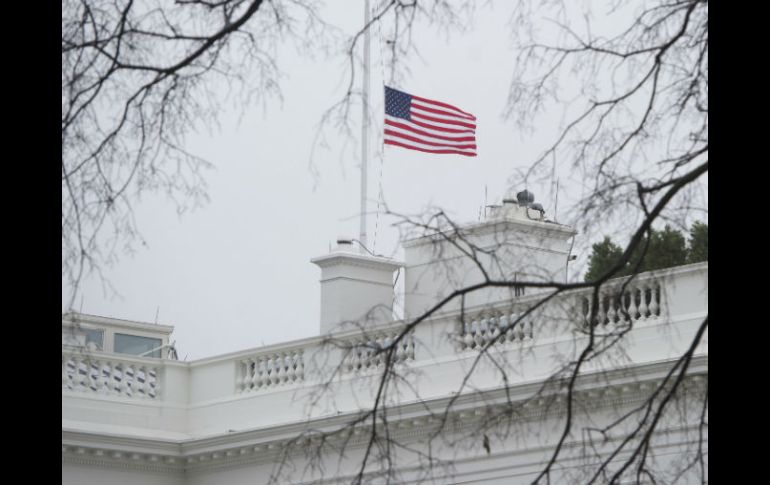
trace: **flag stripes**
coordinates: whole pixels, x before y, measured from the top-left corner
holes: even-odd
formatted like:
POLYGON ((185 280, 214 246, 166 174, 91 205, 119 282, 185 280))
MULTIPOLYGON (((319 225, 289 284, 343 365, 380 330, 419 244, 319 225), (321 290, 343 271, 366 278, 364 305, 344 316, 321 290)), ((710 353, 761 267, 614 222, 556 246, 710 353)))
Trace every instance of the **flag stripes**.
POLYGON ((409 149, 438 154, 455 154, 467 156, 477 156, 475 135, 476 117, 449 104, 408 94, 385 86, 385 120, 384 143, 409 149))

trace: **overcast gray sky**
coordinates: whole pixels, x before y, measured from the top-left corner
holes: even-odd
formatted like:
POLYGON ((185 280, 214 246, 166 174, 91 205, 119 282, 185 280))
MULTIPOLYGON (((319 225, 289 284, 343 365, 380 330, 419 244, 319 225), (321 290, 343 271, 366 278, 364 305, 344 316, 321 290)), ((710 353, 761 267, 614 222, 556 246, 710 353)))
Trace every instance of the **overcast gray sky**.
MULTIPOLYGON (((319 330, 319 269, 308 260, 325 253, 339 234, 357 235, 359 204, 359 150, 328 130, 330 150, 316 151, 315 168, 320 176, 316 180, 309 168, 309 155, 322 113, 340 98, 345 89, 344 56, 311 60, 286 47, 279 54, 279 64, 286 76, 281 84, 284 101, 271 100, 264 111, 258 104, 243 112, 231 103, 225 110, 220 128, 190 135, 187 148, 216 166, 207 174, 210 202, 203 207, 178 217, 173 203, 160 196, 146 197, 135 204, 135 216, 146 245, 103 272, 118 294, 106 293, 98 276, 85 279, 74 309, 87 313, 152 322, 174 325, 179 358, 194 359, 252 347, 316 335, 319 330)), ((545 114, 533 135, 523 135, 501 117, 514 67, 514 52, 511 45, 508 2, 499 2, 492 8, 479 8, 472 30, 446 38, 428 26, 417 26, 415 41, 421 55, 408 58, 409 76, 395 87, 413 94, 449 102, 478 116, 478 158, 426 154, 382 145, 382 73, 378 35, 373 35, 372 99, 375 121, 371 136, 373 148, 369 173, 370 212, 376 211, 379 183, 391 211, 414 214, 438 205, 460 221, 476 221, 487 187, 490 203, 499 201, 514 170, 525 167, 554 135, 561 113, 545 114)), ((369 241, 377 253, 400 256, 397 231, 382 214, 369 217, 369 241)), ((362 8, 348 8, 355 2, 336 2, 323 10, 327 19, 350 31, 362 23, 362 8)), ((544 188, 530 187, 552 217, 553 193, 544 188)), ((568 174, 562 174, 562 190, 568 191, 568 174)), ((65 286, 62 297, 63 309, 69 291, 65 286)), ((560 194, 560 204, 566 204, 566 194, 560 194)))

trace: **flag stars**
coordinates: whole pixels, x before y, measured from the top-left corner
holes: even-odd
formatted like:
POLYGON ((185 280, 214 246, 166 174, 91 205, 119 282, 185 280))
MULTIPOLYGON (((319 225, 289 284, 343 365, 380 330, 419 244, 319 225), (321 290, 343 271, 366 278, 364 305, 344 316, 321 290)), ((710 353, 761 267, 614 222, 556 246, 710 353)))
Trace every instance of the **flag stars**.
POLYGON ((385 111, 387 115, 404 119, 410 120, 411 99, 410 95, 386 86, 385 89, 385 111))

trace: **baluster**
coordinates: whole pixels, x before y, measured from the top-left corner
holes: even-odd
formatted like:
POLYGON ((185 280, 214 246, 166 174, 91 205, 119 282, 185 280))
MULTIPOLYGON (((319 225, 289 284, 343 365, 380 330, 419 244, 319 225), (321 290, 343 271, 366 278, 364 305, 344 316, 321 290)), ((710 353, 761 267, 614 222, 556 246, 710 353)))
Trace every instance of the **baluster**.
POLYGON ((136 385, 135 380, 136 372, 135 368, 133 364, 125 366, 125 370, 126 380, 127 389, 130 397, 134 397, 136 394, 136 385))
POLYGON ((273 372, 272 377, 273 384, 277 385, 281 383, 282 374, 281 369, 281 356, 278 354, 274 354, 272 360, 273 368, 273 372))
POLYGON ((508 329, 506 333, 507 334, 506 339, 509 342, 513 342, 516 338, 514 325, 515 325, 516 316, 512 310, 506 315, 507 321, 507 327, 508 329))
POLYGON ((361 340, 358 345, 358 351, 355 356, 358 358, 358 370, 360 371, 366 368, 369 351, 366 340, 361 340))
POLYGON ((516 339, 522 341, 520 340, 524 340, 524 322, 525 321, 521 320, 522 316, 521 312, 513 313, 512 320, 516 323, 514 327, 514 331, 516 334, 516 339))
POLYGON ((264 358, 265 373, 264 376, 264 387, 268 387, 274 384, 275 374, 273 359, 273 355, 269 355, 264 358))
POLYGON ((101 376, 101 362, 97 360, 92 363, 90 371, 91 375, 91 388, 95 393, 99 393, 102 389, 103 385, 103 380, 101 376))
POLYGON ((273 374, 271 356, 263 356, 256 359, 256 360, 260 370, 261 387, 265 388, 270 386, 272 382, 272 372, 273 374))
POLYGON ((298 381, 302 379, 302 375, 301 377, 300 372, 299 364, 302 359, 302 352, 301 350, 297 350, 294 354, 294 382, 298 381))
POLYGON ((277 380, 277 384, 283 384, 285 375, 284 368, 284 363, 283 354, 279 353, 274 356, 274 374, 277 380))
POLYGON ((237 387, 239 393, 245 393, 250 389, 251 385, 251 367, 252 363, 251 360, 247 358, 248 359, 241 359, 239 362, 238 369, 239 373, 237 381, 237 387))
POLYGON ((287 377, 287 370, 286 353, 280 353, 277 358, 279 383, 282 384, 286 383, 287 377))
POLYGON ((645 320, 648 316, 647 291, 647 283, 643 283, 639 285, 640 299, 639 309, 638 310, 640 314, 640 320, 645 320))
POLYGON ((360 339, 355 345, 355 370, 360 371, 364 369, 365 364, 366 352, 367 350, 365 346, 366 342, 360 339))
POLYGON ((70 376, 71 390, 75 391, 79 391, 80 383, 80 361, 79 356, 73 355, 70 360, 69 368, 70 370, 70 376))
POLYGON ((294 361, 293 360, 294 372, 294 380, 295 382, 299 380, 300 379, 299 370, 299 364, 301 356, 300 351, 296 350, 294 353, 293 357, 294 361))
POLYGON ((278 374, 279 384, 285 384, 287 381, 288 372, 286 358, 286 353, 281 352, 277 356, 278 374))
POLYGON ((363 369, 364 363, 364 358, 366 349, 363 346, 366 342, 360 341, 355 344, 356 345, 354 354, 355 368, 356 371, 363 369))
POLYGON ((104 392, 106 395, 110 395, 114 394, 112 374, 112 364, 108 361, 103 361, 100 369, 104 392))
POLYGON ((362 362, 362 369, 367 370, 373 365, 373 356, 372 341, 369 339, 364 342, 364 351, 362 357, 363 361, 362 362))
POLYGON ((623 324, 624 320, 624 308, 625 302, 624 297, 622 293, 618 292, 615 296, 616 325, 619 326, 623 324))
POLYGON ((292 363, 292 355, 290 352, 286 352, 283 359, 285 368, 284 377, 283 381, 287 383, 293 382, 293 371, 294 371, 292 363))
POLYGON ((361 371, 365 369, 367 365, 368 352, 367 343, 365 340, 360 340, 357 344, 357 351, 356 355, 357 361, 357 370, 361 371))
POLYGON ((244 392, 245 387, 246 365, 244 360, 239 360, 236 364, 236 383, 235 381, 236 389, 236 393, 239 394, 244 392))
POLYGON ((616 319, 617 315, 616 304, 616 293, 612 292, 611 291, 608 295, 607 325, 608 330, 612 331, 615 327, 616 319))
POLYGON ((130 396, 129 380, 127 372, 128 365, 124 363, 119 364, 120 376, 120 394, 124 396, 130 396))
POLYGON ((374 342, 374 359, 375 367, 379 367, 384 364, 384 355, 382 351, 382 337, 375 337, 374 342))
POLYGON ((479 327, 479 323, 477 319, 473 319, 470 324, 472 339, 473 337, 473 343, 471 348, 477 348, 482 343, 479 327))
POLYGON ((464 349, 468 349, 473 347, 474 342, 472 330, 471 323, 466 321, 467 322, 463 322, 463 326, 464 332, 463 339, 464 349))
POLYGON ((141 382, 143 394, 143 398, 150 399, 150 374, 149 376, 150 367, 146 365, 142 367, 142 375, 143 381, 141 382))
POLYGON ((142 399, 148 398, 147 391, 147 367, 144 365, 138 365, 135 369, 134 384, 135 382, 135 395, 142 399))
MULTIPOLYGON (((393 362, 396 363, 404 361, 406 358, 406 343, 403 338, 395 347, 395 349, 393 352, 393 362)), ((388 348, 393 345, 394 339, 390 334, 383 336, 383 348, 388 348)))
POLYGON ((151 395, 152 388, 151 383, 150 370, 151 368, 147 365, 137 365, 135 368, 134 381, 132 385, 134 390, 134 395, 142 399, 150 399, 154 396, 151 395))
POLYGON ((124 369, 122 364, 117 363, 112 366, 113 373, 114 387, 116 394, 121 395, 125 394, 125 376, 123 370, 124 369))
POLYGON ((81 383, 80 374, 80 358, 74 355, 71 358, 70 368, 71 370, 70 380, 71 382, 71 390, 80 392, 80 381, 81 383))
MULTIPOLYGON (((408 361, 410 358, 410 345, 411 335, 405 335, 400 342, 399 345, 402 356, 402 361, 408 361)), ((392 339, 396 338, 397 334, 392 335, 392 339)))
POLYGON ((152 379, 153 393, 151 397, 155 398, 160 395, 162 391, 161 386, 160 372, 157 367, 153 367, 150 371, 150 375, 152 379))
POLYGON ((606 321, 606 311, 604 303, 604 295, 600 293, 597 295, 598 305, 597 313, 596 318, 597 326, 602 327, 606 321))
POLYGON ((131 392, 130 379, 129 368, 130 368, 128 364, 123 363, 120 368, 121 370, 121 391, 123 395, 129 397, 133 394, 131 392))
POLYGON ((150 366, 143 366, 143 374, 144 380, 143 384, 144 396, 147 399, 151 399, 151 389, 150 370, 150 366))
POLYGON ((360 368, 360 358, 361 352, 358 343, 354 343, 349 355, 350 360, 351 364, 350 366, 352 371, 358 371, 360 368))
POLYGON ((112 363, 106 360, 101 367, 102 378, 103 380, 105 393, 108 395, 114 395, 114 368, 112 363))
MULTIPOLYGON (((396 353, 396 362, 405 362, 408 358, 408 336, 406 336, 397 344, 396 353)), ((392 345, 395 337, 388 336, 386 339, 386 345, 392 345)))
POLYGON ((500 343, 498 337, 500 334, 499 318, 497 315, 493 315, 490 319, 491 334, 490 336, 491 340, 500 343))
POLYGON ((255 357, 254 360, 258 374, 255 374, 255 387, 257 382, 259 387, 263 388, 268 387, 271 383, 271 375, 272 371, 270 359, 269 357, 263 357, 255 357))
POLYGON ((131 392, 133 397, 141 397, 139 394, 139 388, 138 377, 140 366, 133 363, 130 367, 130 380, 131 392))
POLYGON ((658 298, 659 285, 654 281, 650 286, 651 299, 649 308, 650 312, 650 318, 656 317, 660 315, 660 307, 659 303, 658 298))
POLYGON ((361 350, 358 354, 358 370, 365 370, 369 365, 369 342, 364 339, 361 343, 361 350))
POLYGON ((69 373, 68 371, 69 359, 68 357, 62 356, 62 390, 69 390, 69 373))
POLYGON ((143 396, 141 387, 142 387, 139 381, 139 377, 141 366, 137 364, 132 364, 130 367, 130 379, 129 383, 131 391, 131 396, 140 400, 143 396))
POLYGON ((585 310, 584 319, 584 328, 589 329, 591 326, 592 304, 592 298, 583 298, 583 305, 582 305, 585 310))
POLYGON ((509 339, 509 327, 508 329, 509 322, 507 314, 500 314, 497 319, 499 332, 505 334, 501 338, 500 342, 503 343, 507 342, 509 339))
POLYGON ((636 288, 632 287, 629 289, 630 301, 628 308, 628 312, 631 323, 632 322, 637 319, 637 315, 636 292, 636 288))
POLYGON ((87 393, 93 392, 94 384, 92 376, 92 362, 89 356, 84 362, 85 379, 84 380, 84 387, 83 391, 87 393))
POLYGON ((376 367, 379 363, 379 356, 377 352, 377 337, 369 338, 367 343, 368 349, 367 368, 371 368, 376 367))
POLYGON ((77 367, 78 373, 78 390, 82 392, 88 392, 90 387, 90 378, 89 374, 90 370, 90 364, 86 358, 81 358, 83 359, 79 359, 77 367))
POLYGON ((286 360, 287 358, 287 382, 291 383, 295 382, 296 378, 296 351, 292 351, 287 353, 286 360))
POLYGON ((304 380, 304 365, 303 352, 301 349, 299 352, 299 360, 298 371, 299 379, 300 381, 304 380))
POLYGON ((366 340, 362 340, 359 344, 359 348, 357 356, 358 358, 358 370, 361 371, 366 370, 369 364, 369 358, 370 350, 368 347, 368 343, 366 340))
POLYGON ((533 339, 533 326, 532 317, 529 317, 524 323, 525 325, 523 331, 524 329, 524 334, 525 338, 533 339))

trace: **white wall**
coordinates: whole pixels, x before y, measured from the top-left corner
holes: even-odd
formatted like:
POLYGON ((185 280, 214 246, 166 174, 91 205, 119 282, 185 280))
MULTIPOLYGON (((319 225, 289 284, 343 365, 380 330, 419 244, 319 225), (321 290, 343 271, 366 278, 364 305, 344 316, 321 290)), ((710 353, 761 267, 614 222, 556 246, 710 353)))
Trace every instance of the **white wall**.
POLYGON ((85 465, 62 463, 62 485, 84 485, 88 484, 101 485, 184 485, 188 483, 181 471, 173 474, 121 469, 120 467, 107 467, 95 465, 85 465))

